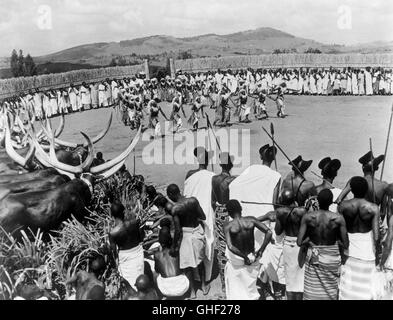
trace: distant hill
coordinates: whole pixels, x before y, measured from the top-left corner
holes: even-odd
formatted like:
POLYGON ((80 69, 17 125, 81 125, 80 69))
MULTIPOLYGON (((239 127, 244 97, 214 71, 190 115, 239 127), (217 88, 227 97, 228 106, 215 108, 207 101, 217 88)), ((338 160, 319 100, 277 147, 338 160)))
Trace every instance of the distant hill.
POLYGON ((120 56, 125 56, 133 54, 140 55, 165 55, 176 56, 179 52, 190 51, 193 56, 218 56, 238 54, 257 54, 270 53, 277 49, 295 49, 301 52, 310 47, 323 47, 324 45, 318 42, 312 40, 300 38, 278 30, 270 28, 260 28, 255 30, 251 30, 225 35, 209 34, 192 37, 179 38, 163 35, 158 35, 117 42, 88 44, 72 48, 52 54, 34 58, 39 62, 56 62, 85 63, 93 65, 107 65, 113 57, 120 56))
MULTIPOLYGON (((117 42, 107 42, 88 44, 75 47, 51 54, 33 58, 41 71, 46 69, 50 72, 59 72, 85 68, 90 68, 94 66, 108 66, 115 57, 124 57, 129 62, 141 61, 145 57, 149 58, 152 65, 164 67, 168 57, 178 58, 181 54, 188 53, 184 56, 201 57, 211 57, 250 54, 265 54, 272 53, 277 49, 284 49, 302 53, 309 48, 315 48, 320 50, 324 53, 340 53, 357 52, 362 53, 393 52, 393 42, 376 42, 349 46, 330 44, 324 44, 313 40, 302 38, 271 28, 259 28, 254 30, 249 30, 226 35, 208 34, 191 37, 178 38, 165 35, 157 35, 117 42)), ((0 58, 0 69, 9 69, 9 58, 0 58)), ((0 70, 0 75, 8 74, 8 72, 0 70)))

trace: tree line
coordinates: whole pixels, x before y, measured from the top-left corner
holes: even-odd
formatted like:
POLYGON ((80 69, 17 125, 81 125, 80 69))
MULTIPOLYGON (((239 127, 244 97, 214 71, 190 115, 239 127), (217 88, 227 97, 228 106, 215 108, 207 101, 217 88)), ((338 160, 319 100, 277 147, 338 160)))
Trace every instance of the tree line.
POLYGON ((22 50, 19 50, 19 55, 15 49, 12 52, 11 57, 10 64, 12 75, 15 77, 20 77, 33 76, 37 75, 37 67, 33 59, 28 53, 26 57, 24 57, 23 52, 22 50))

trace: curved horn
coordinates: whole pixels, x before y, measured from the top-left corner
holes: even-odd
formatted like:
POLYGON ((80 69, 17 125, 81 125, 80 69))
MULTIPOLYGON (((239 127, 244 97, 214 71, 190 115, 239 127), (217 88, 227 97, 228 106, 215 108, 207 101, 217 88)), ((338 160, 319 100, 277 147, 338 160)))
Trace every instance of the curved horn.
MULTIPOLYGON (((61 171, 67 173, 75 174, 79 174, 83 172, 82 168, 80 166, 76 167, 70 166, 62 163, 58 161, 56 157, 53 159, 48 156, 42 148, 40 144, 38 142, 35 136, 34 129, 32 129, 33 134, 31 134, 31 138, 36 148, 36 154, 37 158, 44 166, 48 167, 52 167, 59 171, 60 172, 61 171)), ((52 157, 54 152, 53 143, 53 139, 51 139, 51 147, 52 157)))
POLYGON ((90 167, 94 159, 94 150, 92 142, 88 136, 85 133, 81 132, 87 143, 88 151, 88 155, 85 161, 81 164, 83 171, 84 171, 90 167))
POLYGON ((90 171, 93 174, 98 174, 111 168, 115 166, 121 162, 126 159, 133 150, 137 144, 140 138, 141 134, 141 130, 142 126, 141 125, 136 135, 131 143, 127 149, 120 155, 114 159, 96 167, 91 168, 90 171))
MULTIPOLYGON (((88 143, 86 142, 82 144, 79 144, 62 140, 55 138, 54 141, 56 144, 62 146, 71 148, 75 148, 83 146, 84 147, 88 147, 88 143)), ((107 125, 105 129, 95 137, 91 139, 92 143, 95 144, 104 138, 108 131, 109 131, 112 121, 113 115, 111 112, 111 115, 107 125)), ((44 129, 44 131, 49 138, 49 136, 47 130, 44 129)))
POLYGON ((123 161, 113 167, 105 172, 100 174, 100 178, 99 181, 101 181, 109 178, 116 173, 117 173, 117 171, 121 169, 125 162, 125 160, 123 160, 123 161))
POLYGON ((63 114, 61 114, 61 117, 59 126, 56 130, 54 134, 55 138, 58 138, 62 133, 64 129, 65 125, 65 118, 63 114))
POLYGON ((9 119, 7 115, 5 133, 5 145, 6 151, 9 157, 18 164, 23 167, 25 167, 27 163, 31 160, 34 155, 34 146, 30 144, 30 148, 26 156, 24 157, 23 157, 16 152, 12 145, 11 134, 9 123, 9 119))
MULTIPOLYGON (((95 144, 104 138, 108 132, 112 123, 113 113, 111 113, 109 120, 105 129, 99 134, 91 140, 93 144, 95 144)), ((88 145, 86 143, 82 146, 87 147, 88 145)))
POLYGON ((65 164, 59 161, 58 160, 55 152, 54 145, 54 138, 53 133, 51 130, 50 143, 50 154, 49 161, 47 161, 57 169, 63 170, 63 171, 75 174, 78 174, 83 172, 82 165, 77 166, 73 166, 65 164))

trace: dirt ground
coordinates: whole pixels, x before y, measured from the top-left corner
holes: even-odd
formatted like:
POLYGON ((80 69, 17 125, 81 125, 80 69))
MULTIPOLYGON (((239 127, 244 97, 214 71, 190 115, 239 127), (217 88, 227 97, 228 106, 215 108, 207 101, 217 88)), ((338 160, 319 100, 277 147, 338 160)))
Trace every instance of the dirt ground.
MULTIPOLYGON (((308 178, 318 183, 318 178, 312 175, 311 170, 319 173, 318 162, 326 156, 341 159, 342 167, 335 182, 338 187, 343 187, 349 178, 362 173, 358 159, 369 150, 369 138, 372 138, 372 147, 376 156, 384 153, 388 125, 393 97, 340 97, 286 96, 286 109, 289 116, 283 120, 275 118, 276 109, 272 101, 268 101, 268 112, 273 118, 248 124, 235 124, 229 128, 223 129, 239 135, 238 143, 231 138, 228 146, 222 145, 222 149, 233 153, 237 161, 243 159, 250 160, 234 168, 234 174, 240 174, 249 161, 252 165, 259 162, 258 148, 271 141, 262 129, 262 125, 270 131, 270 121, 274 124, 276 140, 291 159, 301 154, 305 160, 315 160, 307 174, 308 178), (242 135, 248 135, 247 129, 250 134, 249 146, 242 145, 242 135), (240 152, 234 148, 239 146, 240 152)), ((142 151, 151 142, 145 135, 136 148, 135 157, 135 173, 144 175, 148 181, 160 187, 176 182, 182 188, 187 171, 196 167, 196 164, 147 164, 142 157, 142 151)), ((96 135, 105 125, 112 109, 101 109, 67 116, 65 130, 60 138, 71 141, 83 141, 79 132, 83 131, 90 136, 96 135)), ((106 160, 113 158, 125 149, 135 133, 121 123, 120 116, 115 114, 112 126, 107 136, 95 146, 95 151, 102 151, 106 160)), ((173 141, 184 139, 184 130, 174 138, 172 134, 153 142, 160 149, 170 148, 173 143, 175 151, 182 141, 173 141)), ((393 181, 393 141, 391 141, 386 160, 384 180, 393 181)), ((279 152, 277 159, 279 172, 285 176, 290 169, 287 159, 279 152)), ((193 161, 192 153, 197 141, 188 141, 182 153, 193 161)), ((134 158, 132 154, 126 162, 129 171, 134 172, 134 158)), ((169 104, 162 104, 164 112, 170 116, 169 104)), ((211 143, 216 154, 220 153, 215 145, 214 136, 212 136, 211 143)), ((211 122, 214 120, 214 110, 208 110, 211 122)), ((203 118, 200 122, 200 127, 206 127, 206 122, 203 118)), ((214 171, 219 173, 218 160, 214 166, 214 171)), ((190 108, 185 106, 186 114, 190 116, 190 108)), ((184 127, 190 127, 184 119, 184 127)), ((210 150, 208 141, 204 145, 210 150)), ((55 118, 54 125, 59 121, 55 118)), ((206 132, 203 128, 200 133, 206 132)), ((238 120, 232 117, 232 121, 238 120)))
MULTIPOLYGON (((318 162, 323 158, 328 156, 340 159, 343 164, 334 185, 342 188, 351 176, 362 174, 358 159, 369 150, 369 138, 372 138, 374 155, 384 154, 388 125, 393 97, 320 97, 286 96, 286 109, 289 116, 284 119, 273 118, 248 124, 236 124, 223 130, 231 130, 234 135, 240 135, 237 142, 230 140, 229 146, 222 146, 224 150, 234 153, 235 157, 248 160, 234 168, 234 174, 240 174, 248 162, 252 164, 259 163, 258 148, 271 141, 262 130, 262 126, 270 131, 270 121, 274 124, 276 140, 292 160, 300 154, 305 160, 313 159, 314 161, 306 177, 319 184, 319 179, 312 175, 311 170, 320 173, 318 162), (242 142, 242 135, 250 134, 250 142, 242 142), (246 130, 243 134, 238 130, 246 130)), ((143 160, 142 151, 150 142, 147 136, 137 146, 135 154, 130 156, 126 164, 128 169, 133 173, 135 156, 135 173, 144 175, 147 181, 155 184, 162 192, 169 183, 177 183, 182 189, 187 171, 196 167, 196 164, 148 164, 143 160)), ((105 125, 112 109, 102 109, 67 116, 65 130, 61 138, 70 141, 83 141, 79 131, 83 131, 90 136, 96 135, 105 125)), ((107 136, 95 146, 95 152, 102 151, 106 160, 113 158, 125 149, 135 133, 121 123, 119 115, 115 115, 112 126, 107 136)), ((209 296, 204 296, 198 290, 198 299, 221 299, 221 286, 216 269, 209 296)), ((176 141, 171 133, 165 137, 154 141, 160 151, 170 149, 173 143, 175 149, 183 141, 176 141)), ((393 140, 388 151, 385 168, 384 180, 393 182, 393 140)), ((280 152, 277 158, 278 170, 283 176, 291 170, 287 160, 280 152)), ((196 142, 191 140, 186 145, 183 154, 193 159, 192 154, 196 142)), ((268 100, 268 113, 275 118, 276 110, 274 104, 268 100)), ((163 110, 169 117, 170 109, 168 104, 162 103, 163 110)), ((213 109, 207 111, 212 122, 215 118, 213 109)), ((211 144, 216 153, 218 152, 212 136, 211 144)), ((201 120, 200 127, 206 127, 206 120, 201 120)), ((186 114, 190 116, 190 108, 185 106, 186 114)), ((213 171, 219 172, 217 161, 213 171)), ((186 120, 183 120, 185 127, 189 127, 186 120)), ((185 137, 182 135, 177 135, 178 140, 185 137)), ((208 140, 205 145, 210 150, 208 140)), ((59 121, 55 119, 54 125, 59 121)))

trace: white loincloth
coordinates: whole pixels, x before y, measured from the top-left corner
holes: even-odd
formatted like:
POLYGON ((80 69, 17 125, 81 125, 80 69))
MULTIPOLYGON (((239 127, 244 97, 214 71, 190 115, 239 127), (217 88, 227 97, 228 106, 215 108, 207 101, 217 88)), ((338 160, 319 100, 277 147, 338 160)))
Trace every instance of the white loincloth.
POLYGON ((157 286, 160 291, 164 296, 169 297, 181 297, 188 291, 189 287, 189 282, 188 278, 184 275, 180 275, 175 277, 165 278, 163 278, 160 274, 157 278, 157 286))
MULTIPOLYGON (((274 190, 281 178, 281 175, 277 172, 264 165, 253 165, 248 168, 229 185, 230 193, 230 199, 235 199, 239 201, 243 209, 243 216, 251 216, 257 218, 262 216, 271 211, 275 211, 273 205, 265 205, 245 204, 240 202, 242 201, 268 203, 272 203, 273 201, 274 190)), ((255 241, 256 245, 255 249, 259 250, 263 242, 264 235, 261 231, 256 229, 255 232, 255 241)))
POLYGON ((205 258, 205 252, 206 240, 203 228, 200 224, 197 228, 182 228, 183 234, 182 241, 180 247, 179 255, 180 259, 180 269, 197 268, 200 264, 205 258))
POLYGON ((259 261, 255 261, 252 265, 245 265, 244 259, 232 253, 227 247, 226 252, 226 256, 228 260, 225 266, 225 280, 226 296, 227 300, 258 300, 260 296, 258 292, 256 283, 258 278, 260 267, 259 261))
POLYGON ((300 248, 297 245, 297 238, 293 237, 285 236, 284 240, 283 249, 283 256, 284 268, 286 287, 286 291, 291 292, 303 292, 304 288, 304 267, 300 269, 298 262, 298 256, 300 248))
POLYGON ((273 244, 269 243, 266 248, 259 262, 262 264, 260 275, 261 274, 263 283, 271 282, 270 281, 285 285, 285 274, 283 252, 283 236, 276 236, 274 229, 274 224, 272 223, 271 229, 273 233, 273 237, 276 243, 273 244))
POLYGON ((119 266, 118 268, 121 276, 129 283, 131 287, 135 290, 135 284, 136 280, 140 275, 144 274, 144 253, 143 248, 141 243, 137 247, 127 250, 119 250, 118 257, 119 255, 119 266))
POLYGON ((339 300, 372 300, 372 280, 371 275, 375 268, 375 254, 374 247, 373 232, 371 231, 363 234, 359 233, 348 233, 349 241, 349 247, 346 253, 348 258, 344 266, 341 267, 341 273, 339 289, 339 300))
POLYGON ((195 197, 198 201, 207 219, 204 222, 204 227, 206 242, 206 257, 204 261, 206 281, 210 281, 213 267, 214 245, 214 228, 215 214, 211 204, 212 180, 214 173, 207 170, 200 170, 192 175, 185 181, 184 190, 184 195, 187 197, 195 197))

